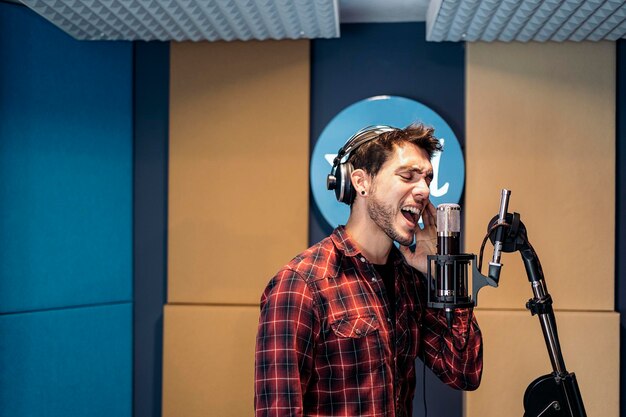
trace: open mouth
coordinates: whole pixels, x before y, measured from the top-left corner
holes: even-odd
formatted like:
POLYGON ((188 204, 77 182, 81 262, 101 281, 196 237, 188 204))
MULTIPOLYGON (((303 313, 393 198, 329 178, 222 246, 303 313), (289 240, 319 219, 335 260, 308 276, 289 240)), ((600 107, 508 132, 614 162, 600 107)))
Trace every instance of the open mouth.
POLYGON ((405 219, 410 223, 412 227, 414 227, 418 224, 421 212, 420 209, 415 206, 406 206, 401 208, 401 212, 405 219))

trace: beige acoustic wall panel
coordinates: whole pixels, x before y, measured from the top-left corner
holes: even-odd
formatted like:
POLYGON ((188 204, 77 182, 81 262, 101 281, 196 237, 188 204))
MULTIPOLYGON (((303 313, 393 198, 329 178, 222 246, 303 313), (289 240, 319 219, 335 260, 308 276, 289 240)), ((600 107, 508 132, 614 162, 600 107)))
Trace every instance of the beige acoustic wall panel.
POLYGON ((168 297, 169 303, 216 303, 243 304, 258 303, 264 286, 279 268, 307 246, 309 130, 309 41, 258 42, 173 43, 171 47, 170 120, 168 297))
MULTIPOLYGON (((510 211, 520 212, 529 232, 529 238, 539 255, 557 309, 614 310, 615 122, 615 44, 607 42, 593 43, 467 43, 467 109, 465 217, 466 225, 465 247, 477 253, 489 220, 498 212, 501 188, 512 189, 510 211)), ((479 298, 481 308, 523 308, 531 292, 519 254, 504 254, 500 288, 483 290, 479 298)), ((492 255, 489 244, 486 256, 492 255)))
POLYGON ((255 338, 259 312, 258 307, 191 306, 173 306, 167 305, 164 314, 163 393, 163 417, 204 417, 209 416, 232 417, 250 416, 254 414, 254 356, 255 338))
MULTIPOLYGON (((527 387, 535 378, 553 372, 537 315, 532 318, 528 312, 516 311, 483 311, 476 312, 484 339, 484 369, 481 385, 477 391, 466 393, 466 417, 523 416, 523 396, 527 387)), ((619 314, 609 312, 557 312, 556 319, 567 370, 576 374, 588 417, 619 417, 619 314)))

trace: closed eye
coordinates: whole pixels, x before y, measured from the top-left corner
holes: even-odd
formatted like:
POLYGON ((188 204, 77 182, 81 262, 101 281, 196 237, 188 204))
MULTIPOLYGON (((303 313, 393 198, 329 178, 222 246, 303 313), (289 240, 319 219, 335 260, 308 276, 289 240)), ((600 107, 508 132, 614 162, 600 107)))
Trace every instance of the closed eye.
POLYGON ((429 173, 423 176, 418 173, 419 172, 413 171, 410 171, 406 172, 401 172, 397 174, 403 181, 408 182, 415 181, 419 181, 421 176, 423 178, 426 183, 427 187, 428 185, 429 187, 433 179, 433 174, 429 173))
POLYGON ((401 167, 394 172, 404 181, 407 182, 418 182, 423 179, 426 183, 427 186, 429 186, 433 179, 434 174, 431 169, 426 170, 418 167, 408 166, 404 166, 406 167, 401 167))

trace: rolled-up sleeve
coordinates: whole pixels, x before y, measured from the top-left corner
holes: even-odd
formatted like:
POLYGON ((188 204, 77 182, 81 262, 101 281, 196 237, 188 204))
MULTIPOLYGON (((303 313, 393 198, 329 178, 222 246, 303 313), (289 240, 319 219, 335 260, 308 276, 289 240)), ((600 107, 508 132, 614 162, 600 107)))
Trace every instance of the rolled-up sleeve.
POLYGON ((422 356, 427 366, 446 384, 456 389, 463 390, 476 390, 480 384, 482 372, 482 336, 471 308, 455 309, 455 313, 451 330, 447 327, 445 315, 443 310, 426 309, 424 318, 422 340, 422 356))

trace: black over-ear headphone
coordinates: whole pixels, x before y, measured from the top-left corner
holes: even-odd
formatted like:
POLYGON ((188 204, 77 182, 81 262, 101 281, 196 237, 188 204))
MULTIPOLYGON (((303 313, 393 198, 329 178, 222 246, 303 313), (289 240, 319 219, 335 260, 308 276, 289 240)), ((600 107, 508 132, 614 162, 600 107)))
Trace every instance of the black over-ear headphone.
POLYGON ((351 174, 353 170, 352 163, 348 161, 353 151, 362 145, 377 138, 383 133, 393 131, 399 129, 386 125, 376 125, 366 127, 360 130, 351 137, 338 152, 337 156, 334 159, 330 174, 327 177, 327 190, 334 190, 338 201, 350 205, 355 197, 355 191, 351 183, 351 174))

